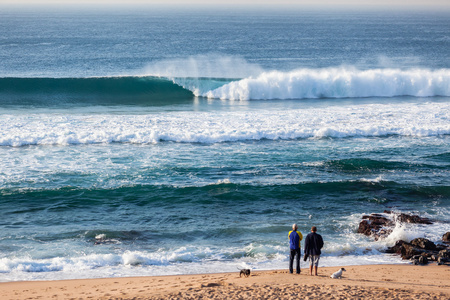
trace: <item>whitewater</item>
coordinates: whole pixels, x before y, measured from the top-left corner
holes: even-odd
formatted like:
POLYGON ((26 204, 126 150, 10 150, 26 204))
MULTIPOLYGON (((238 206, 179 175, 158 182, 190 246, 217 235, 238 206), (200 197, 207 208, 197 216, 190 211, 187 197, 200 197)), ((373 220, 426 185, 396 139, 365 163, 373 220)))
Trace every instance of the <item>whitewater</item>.
POLYGON ((99 114, 89 114, 73 111, 70 115, 60 112, 36 114, 2 114, 0 118, 0 145, 17 147, 31 145, 55 145, 127 143, 140 144, 156 143, 166 141, 181 143, 215 143, 258 140, 281 140, 315 138, 379 137, 395 135, 399 136, 422 137, 446 135, 450 134, 450 104, 446 102, 432 102, 428 99, 408 101, 401 100, 396 103, 370 103, 332 104, 321 107, 307 104, 302 107, 288 110, 276 108, 267 111, 255 110, 232 112, 234 111, 190 112, 165 112, 133 115, 99 114))
POLYGON ((229 83, 216 89, 199 94, 206 97, 227 100, 277 99, 337 98, 370 97, 384 97, 407 96, 423 97, 442 96, 450 96, 450 69, 444 69, 436 70, 416 69, 407 70, 389 69, 358 70, 353 68, 330 68, 328 69, 301 69, 288 72, 272 71, 263 73, 255 77, 246 78, 239 81, 229 83))

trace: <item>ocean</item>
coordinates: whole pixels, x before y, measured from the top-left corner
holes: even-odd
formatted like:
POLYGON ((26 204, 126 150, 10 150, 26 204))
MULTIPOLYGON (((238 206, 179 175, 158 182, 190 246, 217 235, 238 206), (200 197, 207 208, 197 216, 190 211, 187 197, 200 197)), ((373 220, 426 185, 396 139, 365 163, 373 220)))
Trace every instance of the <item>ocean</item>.
POLYGON ((0 281, 42 280, 232 272, 245 267, 255 270, 288 269, 288 232, 294 222, 305 236, 314 224, 325 241, 320 266, 405 263, 400 257, 382 252, 398 240, 425 237, 437 243, 450 226, 450 12, 426 11, 314 10, 182 9, 20 9, 3 6, 0 17, 0 281), (387 210, 415 214, 432 219, 433 225, 397 224, 389 237, 377 241, 356 232, 362 216, 387 210))

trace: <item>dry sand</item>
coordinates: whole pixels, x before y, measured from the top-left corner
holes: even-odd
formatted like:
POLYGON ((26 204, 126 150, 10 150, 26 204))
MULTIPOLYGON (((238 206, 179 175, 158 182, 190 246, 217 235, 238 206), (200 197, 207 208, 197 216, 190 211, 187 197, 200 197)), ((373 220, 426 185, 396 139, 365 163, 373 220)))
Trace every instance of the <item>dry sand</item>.
POLYGON ((403 265, 368 265, 364 266, 347 266, 342 279, 330 279, 330 275, 340 267, 319 268, 319 276, 310 276, 308 269, 303 269, 300 275, 289 274, 286 270, 253 272, 249 278, 239 277, 239 272, 211 274, 172 276, 121 278, 28 282, 14 282, 0 283, 0 299, 4 300, 9 299, 450 299, 450 267, 433 265, 425 266, 403 265))

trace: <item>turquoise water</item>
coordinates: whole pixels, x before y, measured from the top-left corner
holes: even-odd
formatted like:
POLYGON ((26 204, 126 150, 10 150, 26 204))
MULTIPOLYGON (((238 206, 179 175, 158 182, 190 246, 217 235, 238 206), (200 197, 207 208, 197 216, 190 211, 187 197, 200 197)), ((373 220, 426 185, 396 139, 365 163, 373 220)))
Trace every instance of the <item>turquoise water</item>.
POLYGON ((450 84, 448 14, 428 12, 301 12, 195 11, 179 12, 157 11, 95 13, 58 11, 34 12, 7 10, 1 13, 0 24, 5 33, 0 48, 0 92, 0 208, 2 212, 0 242, 0 281, 180 274, 231 271, 244 267, 255 269, 287 268, 287 232, 295 221, 304 234, 314 224, 326 240, 322 265, 401 263, 400 258, 382 253, 397 240, 424 236, 436 242, 449 230, 450 184, 449 180, 450 84), (398 225, 388 239, 375 241, 355 233, 362 215, 387 209, 418 214, 436 221, 433 225, 398 225))

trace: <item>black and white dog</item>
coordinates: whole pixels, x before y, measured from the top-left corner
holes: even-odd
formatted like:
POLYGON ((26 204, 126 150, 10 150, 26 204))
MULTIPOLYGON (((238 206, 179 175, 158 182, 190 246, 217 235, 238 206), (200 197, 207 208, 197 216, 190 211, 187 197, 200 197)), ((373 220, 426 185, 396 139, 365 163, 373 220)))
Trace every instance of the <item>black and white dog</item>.
POLYGON ((243 274, 244 276, 245 277, 249 277, 251 272, 251 270, 249 269, 240 269, 240 278, 243 274))
POLYGON ((341 279, 342 277, 342 275, 343 271, 347 271, 343 268, 340 269, 331 275, 330 277, 334 279, 341 279))

